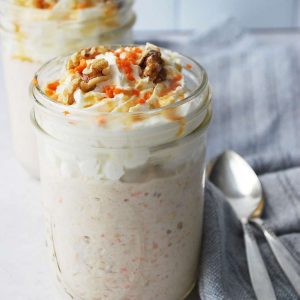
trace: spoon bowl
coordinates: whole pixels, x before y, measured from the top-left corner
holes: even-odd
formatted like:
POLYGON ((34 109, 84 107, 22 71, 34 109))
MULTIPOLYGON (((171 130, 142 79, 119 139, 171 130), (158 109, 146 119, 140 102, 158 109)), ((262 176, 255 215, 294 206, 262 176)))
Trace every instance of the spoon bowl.
POLYGON ((258 216, 262 211, 264 205, 262 187, 257 175, 242 157, 233 151, 227 151, 222 154, 210 162, 207 169, 207 175, 210 181, 212 182, 222 191, 240 219, 249 219, 254 213, 258 216), (260 211, 256 211, 258 207, 260 211))

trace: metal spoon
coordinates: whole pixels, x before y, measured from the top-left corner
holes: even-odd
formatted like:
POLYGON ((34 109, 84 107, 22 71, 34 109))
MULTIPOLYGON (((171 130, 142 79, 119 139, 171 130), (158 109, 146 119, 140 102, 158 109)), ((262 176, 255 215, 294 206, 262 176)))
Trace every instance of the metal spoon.
POLYGON ((295 268, 298 264, 278 238, 264 223, 260 218, 264 207, 264 202, 261 184, 256 174, 243 158, 233 151, 227 151, 210 162, 207 168, 207 177, 222 191, 240 219, 243 226, 247 258, 250 276, 256 296, 259 300, 272 299, 276 299, 273 287, 268 273, 259 250, 257 243, 249 227, 248 221, 254 222, 262 231, 281 267, 297 293, 300 297, 300 276, 295 268))

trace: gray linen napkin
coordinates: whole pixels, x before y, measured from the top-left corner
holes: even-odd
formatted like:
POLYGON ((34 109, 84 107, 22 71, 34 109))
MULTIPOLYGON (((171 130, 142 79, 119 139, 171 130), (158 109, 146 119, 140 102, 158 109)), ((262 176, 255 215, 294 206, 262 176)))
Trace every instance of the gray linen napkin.
MULTIPOLYGON (((300 103, 300 42, 272 45, 257 42, 254 37, 244 32, 231 20, 206 34, 199 36, 195 35, 189 40, 180 43, 164 41, 163 45, 191 55, 204 65, 208 72, 213 90, 213 119, 208 136, 208 159, 227 149, 233 149, 245 157, 259 175, 262 182, 267 204, 265 208, 263 218, 279 237, 299 263, 299 275, 300 273, 300 103)), ((238 300, 255 299, 249 276, 241 227, 232 209, 226 202, 222 194, 209 182, 206 189, 204 228, 198 292, 191 296, 191 300, 201 299, 203 300, 226 299, 238 300)), ((286 279, 260 232, 253 227, 274 286, 278 299, 289 300, 299 299, 286 279)))
MULTIPOLYGON (((208 56, 203 53, 203 62, 208 71, 214 93, 214 116, 208 139, 208 156, 211 157, 226 149, 232 149, 243 155, 260 175, 267 203, 263 217, 275 231, 299 263, 300 274, 300 141, 299 137, 300 125, 300 43, 270 46, 258 43, 246 34, 244 34, 224 48, 208 56)), ((212 184, 208 184, 206 191, 206 204, 204 233, 199 284, 200 299, 255 299, 248 272, 241 227, 232 210, 224 200, 223 196, 212 184)), ((260 247, 273 283, 278 299, 299 299, 287 281, 264 239, 256 232, 260 247)), ((202 61, 200 56, 197 60, 202 61)))

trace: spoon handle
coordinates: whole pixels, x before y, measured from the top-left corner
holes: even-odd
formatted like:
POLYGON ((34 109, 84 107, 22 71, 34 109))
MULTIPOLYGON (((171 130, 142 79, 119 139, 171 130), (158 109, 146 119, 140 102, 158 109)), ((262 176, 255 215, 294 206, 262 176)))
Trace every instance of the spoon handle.
POLYGON ((264 223, 261 219, 252 219, 251 221, 255 223, 262 231, 278 262, 293 287, 300 297, 300 276, 299 271, 295 270, 297 265, 300 269, 299 263, 295 260, 287 249, 280 240, 270 228, 266 225, 264 223))
POLYGON ((272 283, 265 265, 255 238, 248 223, 242 222, 244 231, 244 236, 248 266, 251 280, 252 284, 257 300, 275 300, 276 298, 272 283))

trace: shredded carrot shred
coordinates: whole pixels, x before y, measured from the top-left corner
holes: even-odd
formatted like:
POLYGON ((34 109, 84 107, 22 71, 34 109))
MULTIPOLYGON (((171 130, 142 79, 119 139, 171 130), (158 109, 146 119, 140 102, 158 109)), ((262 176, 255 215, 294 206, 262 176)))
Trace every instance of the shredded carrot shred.
POLYGON ((122 50, 121 51, 116 53, 117 60, 116 61, 119 68, 123 73, 125 73, 127 80, 132 81, 136 80, 135 79, 133 73, 133 71, 131 65, 136 65, 139 57, 139 54, 143 51, 139 48, 135 47, 130 49, 130 51, 122 50), (121 53, 123 57, 124 56, 126 56, 121 58, 121 53))
POLYGON ((136 89, 133 89, 132 91, 133 95, 138 96, 140 95, 140 91, 136 89))
POLYGON ((171 80, 176 82, 179 81, 183 78, 182 74, 178 74, 171 80))
POLYGON ((172 91, 176 90, 176 88, 180 85, 179 81, 183 78, 183 75, 182 74, 178 74, 171 80, 170 85, 170 86, 163 90, 159 95, 160 97, 161 95, 161 97, 166 95, 172 91))
POLYGON ((141 104, 145 104, 147 100, 151 97, 152 93, 150 92, 146 92, 143 97, 138 100, 139 103, 141 104))
POLYGON ((106 95, 110 98, 114 98, 115 94, 114 91, 114 87, 112 86, 106 86, 103 88, 103 92, 107 94, 106 95))
POLYGON ((115 96, 115 95, 122 94, 130 96, 135 95, 135 96, 139 96, 140 95, 140 91, 136 89, 130 89, 128 90, 115 87, 117 86, 112 85, 108 85, 108 86, 103 87, 103 93, 106 93, 107 97, 112 98, 116 97, 115 96))
POLYGON ((56 81, 52 82, 47 85, 47 89, 51 90, 52 91, 56 91, 56 90, 59 85, 59 81, 56 81))

